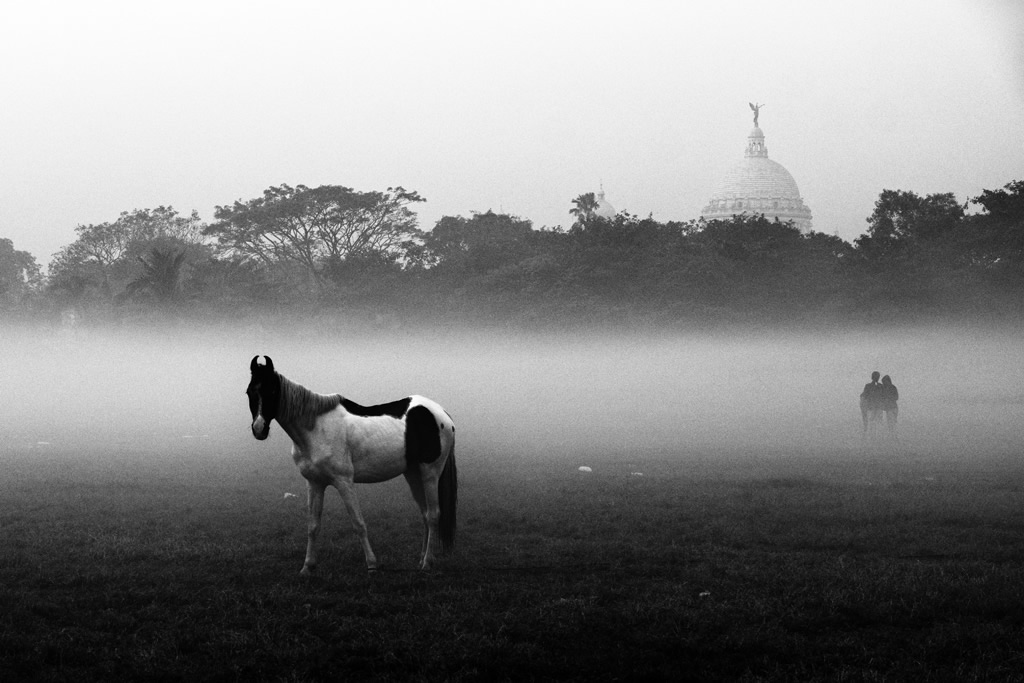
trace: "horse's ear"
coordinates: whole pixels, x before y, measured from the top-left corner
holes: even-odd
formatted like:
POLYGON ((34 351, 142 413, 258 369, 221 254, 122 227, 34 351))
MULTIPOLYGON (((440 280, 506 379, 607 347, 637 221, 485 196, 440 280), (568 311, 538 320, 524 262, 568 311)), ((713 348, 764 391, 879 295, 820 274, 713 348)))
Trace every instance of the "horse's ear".
POLYGON ((273 372, 274 370, 273 363, 272 359, 268 356, 264 356, 265 360, 266 361, 265 366, 268 372, 273 372))
POLYGON ((250 365, 250 369, 251 373, 255 373, 257 369, 258 366, 257 361, 259 356, 257 355, 253 357, 253 358, 250 365))

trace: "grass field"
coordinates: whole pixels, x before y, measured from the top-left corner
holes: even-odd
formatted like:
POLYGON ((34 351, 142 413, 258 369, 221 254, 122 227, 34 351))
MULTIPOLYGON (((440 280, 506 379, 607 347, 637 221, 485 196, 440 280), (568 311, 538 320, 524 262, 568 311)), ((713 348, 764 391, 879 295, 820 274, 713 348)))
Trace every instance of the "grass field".
POLYGON ((925 332, 899 335, 752 336, 747 338, 477 338, 395 339, 361 344, 324 333, 316 344, 285 344, 288 335, 249 330, 226 335, 185 332, 116 340, 99 335, 66 341, 0 335, 9 360, 2 368, 6 417, 0 444, 0 680, 612 680, 620 679, 953 681, 1024 680, 1024 347, 1019 334, 925 332), (338 495, 327 497, 318 576, 299 579, 305 543, 304 485, 288 456, 289 441, 276 425, 268 442, 253 441, 243 391, 253 353, 272 353, 281 372, 319 391, 340 391, 366 403, 426 392, 450 409, 459 428, 459 534, 456 552, 428 574, 415 570, 422 526, 403 480, 358 488, 381 571, 368 575, 338 495), (901 390, 901 443, 861 441, 855 395, 875 367, 892 373, 901 390))
POLYGON ((361 487, 360 493, 383 570, 369 576, 336 495, 326 505, 320 575, 308 581, 298 578, 304 547, 301 481, 286 457, 228 460, 206 444, 177 450, 107 452, 102 460, 54 448, 4 454, 7 472, 0 514, 0 678, 7 680, 312 680, 324 678, 438 680, 689 678, 711 680, 1020 680, 1024 662, 1024 467, 1018 460, 980 455, 967 465, 879 447, 830 452, 730 452, 642 453, 627 463, 613 452, 586 459, 594 472, 582 474, 564 458, 551 463, 521 457, 483 463, 462 452, 459 550, 431 574, 415 571, 420 526, 403 482, 361 487))

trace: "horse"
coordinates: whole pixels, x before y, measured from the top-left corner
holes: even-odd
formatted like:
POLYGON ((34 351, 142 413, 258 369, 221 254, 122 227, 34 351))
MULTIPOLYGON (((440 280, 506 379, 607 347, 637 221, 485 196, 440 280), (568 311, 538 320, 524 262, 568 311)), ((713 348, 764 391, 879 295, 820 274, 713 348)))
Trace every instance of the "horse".
POLYGON ((363 550, 368 571, 376 571, 378 563, 367 536, 367 528, 355 493, 354 483, 378 483, 403 475, 421 512, 425 528, 419 567, 425 571, 433 565, 439 550, 442 555, 454 549, 457 499, 457 475, 454 449, 455 429, 452 419, 438 403, 417 395, 375 406, 362 406, 338 394, 325 395, 313 392, 277 373, 269 355, 261 365, 257 354, 250 363, 251 380, 246 391, 252 416, 251 431, 256 440, 266 440, 274 419, 293 441, 292 458, 307 483, 307 549, 300 575, 309 576, 317 566, 316 540, 320 528, 325 488, 333 485, 341 496, 363 550))

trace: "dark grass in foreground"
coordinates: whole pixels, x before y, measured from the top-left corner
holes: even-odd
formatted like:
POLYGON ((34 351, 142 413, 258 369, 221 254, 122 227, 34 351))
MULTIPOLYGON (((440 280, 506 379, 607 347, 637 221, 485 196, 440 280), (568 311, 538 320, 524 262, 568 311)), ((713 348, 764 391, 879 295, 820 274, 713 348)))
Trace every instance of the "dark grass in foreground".
POLYGON ((368 576, 336 494, 325 508, 320 575, 307 582, 298 577, 305 545, 301 482, 289 461, 193 459, 173 467, 164 453, 131 452, 104 465, 90 464, 100 454, 5 453, 0 518, 0 680, 306 680, 325 679, 460 680, 691 678, 713 680, 1022 680, 1024 645, 1024 465, 971 452, 972 463, 928 459, 917 453, 838 450, 825 453, 694 453, 620 461, 612 454, 587 461, 595 472, 581 475, 572 460, 487 462, 482 454, 460 453, 461 524, 458 553, 429 575, 415 571, 420 530, 413 504, 401 483, 359 488, 372 537, 385 570, 368 576))

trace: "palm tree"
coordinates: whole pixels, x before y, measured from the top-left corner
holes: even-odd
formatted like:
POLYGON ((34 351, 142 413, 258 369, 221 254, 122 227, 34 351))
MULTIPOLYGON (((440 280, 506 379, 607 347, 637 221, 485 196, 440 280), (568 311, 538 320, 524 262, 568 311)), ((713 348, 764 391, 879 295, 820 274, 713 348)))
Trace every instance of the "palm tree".
POLYGON ((600 207, 593 192, 588 192, 580 195, 571 201, 575 206, 568 212, 572 215, 576 216, 576 223, 581 225, 585 224, 596 215, 596 211, 600 207))
POLYGON ((184 250, 179 251, 172 248, 153 247, 148 257, 137 257, 144 269, 142 274, 127 285, 127 292, 133 295, 143 293, 150 294, 159 304, 167 303, 175 299, 178 295, 181 275, 186 255, 184 250))

